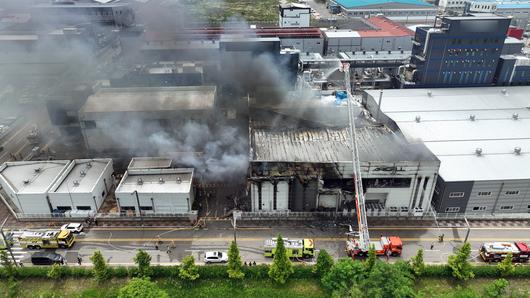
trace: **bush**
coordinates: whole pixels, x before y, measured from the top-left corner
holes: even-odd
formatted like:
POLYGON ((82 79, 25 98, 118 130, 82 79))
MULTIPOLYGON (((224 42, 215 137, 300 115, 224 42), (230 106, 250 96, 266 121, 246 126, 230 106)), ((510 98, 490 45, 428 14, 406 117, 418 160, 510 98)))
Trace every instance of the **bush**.
POLYGON ((297 278, 304 279, 311 279, 315 278, 314 270, 315 266, 300 264, 295 264, 293 267, 294 272, 293 276, 297 278))
POLYGON ((93 275, 95 279, 98 283, 102 282, 110 278, 110 271, 100 251, 99 250, 94 252, 94 254, 89 258, 92 262, 93 266, 93 275))
POLYGON ((179 275, 179 266, 153 266, 151 267, 152 271, 152 277, 173 277, 177 278, 179 275))
POLYGON ((334 263, 333 259, 326 250, 320 250, 320 251, 317 258, 316 266, 313 267, 313 273, 315 273, 320 278, 330 271, 334 263))
POLYGON ((494 278, 499 276, 499 272, 496 266, 490 266, 481 265, 477 266, 473 266, 472 269, 473 272, 476 277, 494 278))
POLYGON ((282 237, 279 234, 276 243, 276 247, 272 264, 270 265, 268 274, 271 279, 276 282, 280 284, 285 284, 288 279, 294 272, 294 270, 291 262, 287 256, 287 254, 282 237))
POLYGON ((423 257, 423 249, 419 249, 416 255, 411 259, 410 264, 411 269, 413 273, 416 277, 420 277, 423 273, 425 269, 425 265, 423 257))
POLYGON ((228 252, 228 262, 227 271, 229 278, 234 279, 240 279, 244 278, 245 274, 241 271, 242 265, 241 258, 239 252, 239 250, 235 241, 232 241, 228 252))
POLYGON ((151 276, 152 272, 152 271, 150 267, 151 257, 148 253, 143 250, 139 250, 134 258, 134 261, 137 266, 137 270, 136 274, 140 277, 147 277, 151 276))
POLYGON ((120 290, 118 294, 118 298, 165 298, 169 297, 167 293, 163 290, 159 288, 157 284, 151 281, 147 278, 133 278, 123 287, 120 290))
POLYGON ((119 266, 120 267, 115 267, 109 268, 109 275, 113 277, 119 278, 123 278, 136 276, 137 272, 137 268, 135 268, 119 266))
POLYGON ((515 269, 515 267, 512 261, 513 255, 512 253, 508 253, 506 256, 497 266, 500 276, 505 277, 510 276, 514 273, 515 269))
POLYGON ((53 264, 47 274, 47 277, 56 280, 62 278, 64 274, 64 271, 62 266, 58 264, 53 264))
POLYGON ((516 266, 514 271, 512 275, 513 277, 526 278, 530 278, 530 266, 526 265, 528 266, 516 266))
POLYGON ((324 288, 330 292, 335 291, 340 291, 341 293, 354 286, 360 283, 363 278, 365 272, 365 268, 361 262, 357 261, 348 258, 346 259, 341 259, 333 265, 330 271, 326 274, 324 276, 321 281, 324 288))
POLYGON ((422 276, 427 277, 450 277, 452 276, 451 271, 451 269, 446 265, 426 265, 422 276))
POLYGON ((483 297, 490 298, 494 298, 503 297, 506 293, 506 288, 508 287, 509 283, 506 279, 498 279, 491 283, 485 287, 483 297))
POLYGON ((183 279, 184 280, 193 281, 199 278, 200 277, 198 269, 196 265, 195 264, 194 257, 190 255, 191 256, 186 256, 182 261, 182 263, 179 269, 179 278, 183 279))
POLYGON ((199 266, 198 269, 199 274, 202 280, 203 279, 221 279, 226 278, 227 274, 227 266, 223 265, 210 265, 208 266, 199 266))
POLYGON ((451 268, 452 276, 460 280, 467 280, 474 277, 474 274, 472 266, 468 260, 470 256, 471 250, 470 242, 466 242, 462 247, 457 250, 456 254, 449 256, 448 265, 451 268))
POLYGON ((269 266, 265 264, 260 264, 262 265, 252 266, 244 266, 242 269, 245 274, 245 277, 248 278, 258 280, 268 278, 268 276, 269 266))

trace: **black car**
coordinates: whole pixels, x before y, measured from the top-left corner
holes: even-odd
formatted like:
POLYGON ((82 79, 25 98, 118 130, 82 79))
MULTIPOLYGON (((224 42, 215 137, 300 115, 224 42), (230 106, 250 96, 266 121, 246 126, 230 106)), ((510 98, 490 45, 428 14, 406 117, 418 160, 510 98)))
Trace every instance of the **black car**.
POLYGON ((35 265, 47 265, 60 264, 64 264, 64 259, 62 255, 56 253, 50 252, 37 252, 32 255, 31 260, 32 264, 35 265))

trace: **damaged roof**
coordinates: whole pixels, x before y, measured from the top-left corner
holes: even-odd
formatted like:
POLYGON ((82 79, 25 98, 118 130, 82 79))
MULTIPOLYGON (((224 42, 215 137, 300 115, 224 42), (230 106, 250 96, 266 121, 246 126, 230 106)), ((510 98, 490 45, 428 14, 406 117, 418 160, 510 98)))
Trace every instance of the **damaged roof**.
MULTIPOLYGON (((318 163, 351 162, 352 156, 349 141, 349 133, 347 128, 309 128, 290 130, 258 129, 253 129, 251 135, 252 149, 252 161, 284 162, 305 162, 318 163)), ((358 149, 361 161, 370 162, 381 161, 396 162, 400 161, 437 160, 435 156, 424 146, 420 144, 409 144, 401 137, 384 126, 373 126, 367 125, 356 129, 358 149)))

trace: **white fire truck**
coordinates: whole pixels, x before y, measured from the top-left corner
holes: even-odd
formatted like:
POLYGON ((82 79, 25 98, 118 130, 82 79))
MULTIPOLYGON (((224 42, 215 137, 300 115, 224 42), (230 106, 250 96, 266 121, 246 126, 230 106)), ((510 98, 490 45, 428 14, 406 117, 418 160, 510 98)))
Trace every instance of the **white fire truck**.
POLYGON ((512 253, 512 261, 517 262, 527 262, 530 257, 530 249, 526 243, 522 242, 492 242, 488 243, 483 243, 479 250, 480 255, 484 261, 489 262, 498 262, 502 260, 506 257, 508 253, 512 253))

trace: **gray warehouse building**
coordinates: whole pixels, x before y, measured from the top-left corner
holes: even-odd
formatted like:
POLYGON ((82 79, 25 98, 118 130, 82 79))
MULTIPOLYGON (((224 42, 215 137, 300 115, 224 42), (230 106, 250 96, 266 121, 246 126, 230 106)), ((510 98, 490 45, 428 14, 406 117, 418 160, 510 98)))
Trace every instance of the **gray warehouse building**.
MULTIPOLYGON (((433 198, 433 204, 439 213, 492 214, 499 213, 530 213, 530 110, 529 87, 491 87, 489 88, 462 88, 440 89, 385 90, 381 102, 381 112, 377 117, 379 121, 386 123, 401 131, 409 142, 423 142, 441 162, 439 174, 433 198)), ((377 115, 380 91, 367 91, 363 100, 373 115, 377 115)))
POLYGON ((152 153, 156 155, 168 152, 158 152, 162 150, 171 150, 171 138, 185 122, 203 123, 211 120, 214 114, 214 109, 216 94, 216 86, 187 86, 185 87, 152 87, 130 88, 102 88, 89 97, 79 112, 79 119, 83 136, 87 149, 91 152, 106 152, 110 153, 125 152, 129 154, 142 153, 141 155, 152 153))

